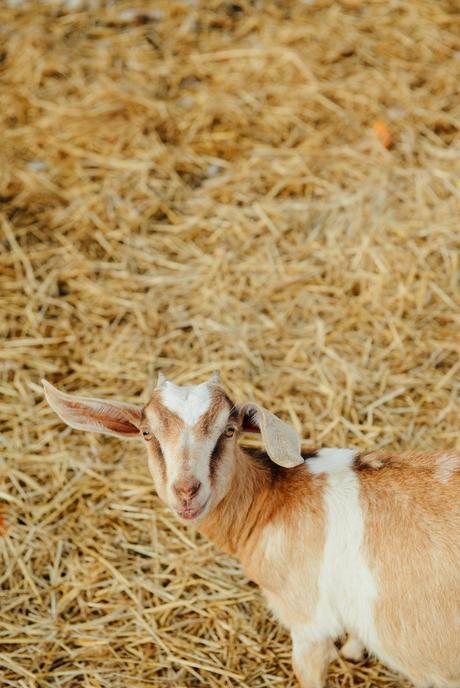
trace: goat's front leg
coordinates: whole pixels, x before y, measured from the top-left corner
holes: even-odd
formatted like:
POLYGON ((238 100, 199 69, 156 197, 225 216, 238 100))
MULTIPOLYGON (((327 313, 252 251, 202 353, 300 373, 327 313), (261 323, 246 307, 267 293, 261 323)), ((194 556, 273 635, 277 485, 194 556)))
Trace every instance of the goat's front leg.
POLYGON ((301 688, 323 688, 325 684, 326 676, 329 663, 335 658, 336 654, 334 643, 330 638, 319 640, 316 639, 308 626, 300 626, 290 630, 293 644, 293 668, 301 688))

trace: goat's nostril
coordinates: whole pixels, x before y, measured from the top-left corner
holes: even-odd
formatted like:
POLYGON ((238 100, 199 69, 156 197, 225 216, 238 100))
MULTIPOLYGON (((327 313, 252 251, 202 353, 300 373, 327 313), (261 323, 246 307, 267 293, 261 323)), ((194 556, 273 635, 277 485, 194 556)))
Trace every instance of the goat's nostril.
POLYGON ((182 499, 190 499, 196 496, 199 491, 201 487, 201 482, 197 480, 189 480, 185 481, 178 481, 173 485, 173 489, 177 496, 182 499))

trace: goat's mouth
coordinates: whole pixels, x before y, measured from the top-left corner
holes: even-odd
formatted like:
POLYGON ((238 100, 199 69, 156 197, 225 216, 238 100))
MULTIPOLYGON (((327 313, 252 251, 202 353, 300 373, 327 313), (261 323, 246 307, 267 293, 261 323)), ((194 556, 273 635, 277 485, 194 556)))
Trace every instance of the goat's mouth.
POLYGON ((189 521, 195 520, 204 513, 209 501, 209 496, 205 502, 201 505, 197 507, 193 506, 187 506, 176 509, 176 511, 180 518, 189 521))

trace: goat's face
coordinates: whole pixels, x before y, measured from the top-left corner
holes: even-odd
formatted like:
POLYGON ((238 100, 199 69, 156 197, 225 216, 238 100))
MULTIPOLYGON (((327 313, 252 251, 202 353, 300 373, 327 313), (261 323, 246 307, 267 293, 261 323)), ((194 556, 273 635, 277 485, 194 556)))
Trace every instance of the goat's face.
POLYGON ((79 429, 100 432, 126 438, 142 438, 148 451, 150 468, 158 494, 186 522, 200 522, 225 495, 229 489, 235 466, 236 438, 240 430, 260 433, 269 457, 281 466, 292 467, 303 462, 300 452, 300 438, 286 423, 256 404, 246 404, 236 409, 219 384, 218 376, 213 376, 208 382, 192 386, 178 386, 160 377, 159 383, 149 402, 143 407, 119 402, 69 395, 59 391, 47 382, 43 381, 47 400, 56 413, 70 426, 79 429))
POLYGON ((114 435, 125 438, 142 438, 148 451, 149 465, 158 494, 184 521, 198 522, 222 499, 229 487, 234 463, 233 459, 239 426, 239 413, 219 384, 218 375, 214 375, 208 382, 192 386, 179 387, 160 376, 159 383, 150 400, 144 407, 94 398, 78 397, 61 392, 43 380, 47 401, 60 417, 71 427, 114 435))
POLYGON ((225 495, 231 478, 236 439, 239 428, 238 412, 216 380, 212 378, 210 382, 192 386, 180 387, 166 380, 156 389, 149 403, 144 407, 140 427, 149 454, 149 466, 158 494, 181 518, 190 522, 202 520, 205 516, 225 495))

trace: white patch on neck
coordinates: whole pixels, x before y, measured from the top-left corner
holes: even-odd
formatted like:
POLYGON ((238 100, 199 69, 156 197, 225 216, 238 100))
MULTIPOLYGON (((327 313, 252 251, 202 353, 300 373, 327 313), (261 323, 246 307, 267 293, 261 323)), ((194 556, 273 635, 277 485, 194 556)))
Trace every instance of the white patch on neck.
POLYGON ((208 383, 203 383, 198 385, 186 386, 178 386, 168 381, 160 389, 161 400, 164 406, 181 418, 187 426, 191 426, 195 425, 201 416, 209 409, 212 399, 208 383))
POLYGON ((306 461, 306 465, 312 474, 329 473, 333 473, 350 468, 354 458, 358 450, 353 449, 323 448, 319 450, 316 455, 306 461))

